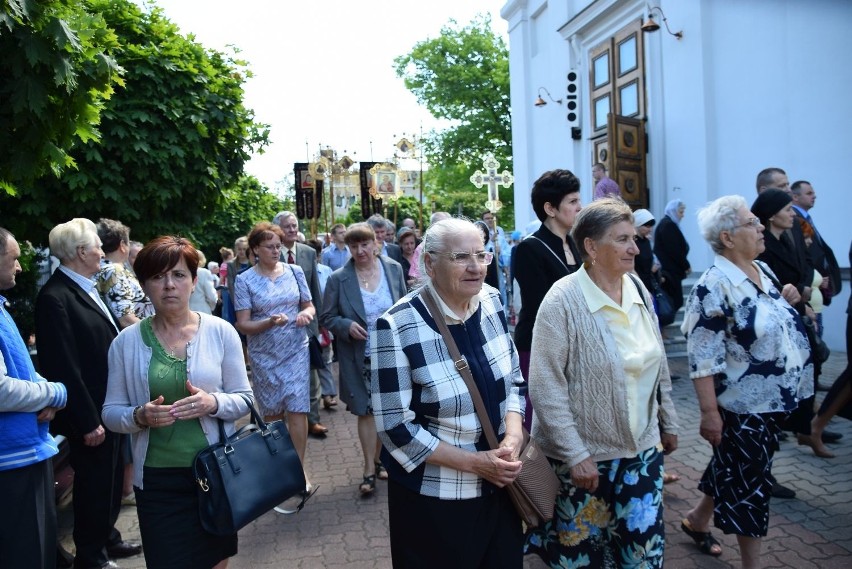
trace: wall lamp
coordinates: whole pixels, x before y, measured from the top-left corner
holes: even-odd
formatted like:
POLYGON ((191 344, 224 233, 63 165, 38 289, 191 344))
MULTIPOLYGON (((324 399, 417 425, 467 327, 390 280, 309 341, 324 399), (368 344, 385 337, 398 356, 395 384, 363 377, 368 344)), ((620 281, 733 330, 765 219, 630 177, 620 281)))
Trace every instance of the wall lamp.
POLYGON ((534 106, 539 107, 544 106, 548 104, 542 97, 542 90, 546 93, 551 102, 561 105, 562 99, 555 100, 551 95, 547 89, 541 86, 538 90, 538 96, 534 102, 534 106))
POLYGON ((667 31, 679 40, 683 38, 683 31, 673 32, 671 31, 664 13, 659 6, 649 7, 647 20, 641 25, 642 32, 649 33, 654 32, 660 29, 660 26, 654 21, 652 13, 653 10, 658 10, 661 16, 667 31))

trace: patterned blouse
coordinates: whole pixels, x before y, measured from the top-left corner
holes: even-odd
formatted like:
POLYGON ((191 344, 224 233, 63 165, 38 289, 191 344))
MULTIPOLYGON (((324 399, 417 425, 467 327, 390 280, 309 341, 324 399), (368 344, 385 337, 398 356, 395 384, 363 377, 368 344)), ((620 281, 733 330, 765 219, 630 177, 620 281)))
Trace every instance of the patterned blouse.
POLYGON ((761 290, 735 265, 724 257, 717 255, 713 265, 700 277, 687 300, 682 331, 686 335, 691 379, 714 376, 718 405, 734 414, 753 414, 790 411, 796 408, 799 401, 813 394, 813 368, 808 341, 798 314, 781 296, 764 271, 771 272, 764 263, 755 260, 761 280, 761 290))
POLYGON ((377 289, 371 292, 361 288, 360 292, 365 309, 368 336, 366 341, 365 350, 365 356, 370 358, 371 352, 371 345, 370 336, 375 329, 378 318, 383 314, 394 304, 392 296, 385 274, 384 268, 382 263, 378 263, 380 272, 379 277, 379 285, 377 289))
POLYGON ((96 286, 99 293, 114 316, 117 320, 128 314, 132 314, 141 319, 154 315, 155 311, 154 306, 145 294, 134 274, 122 264, 103 259, 101 263, 101 268, 96 277, 96 286))

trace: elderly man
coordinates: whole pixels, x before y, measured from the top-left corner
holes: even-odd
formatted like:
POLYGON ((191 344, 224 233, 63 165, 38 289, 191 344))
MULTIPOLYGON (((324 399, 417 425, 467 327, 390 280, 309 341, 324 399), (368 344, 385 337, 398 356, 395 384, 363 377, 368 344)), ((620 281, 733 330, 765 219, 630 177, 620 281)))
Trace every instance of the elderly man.
POLYGON ((36 329, 41 367, 45 376, 62 380, 68 390, 68 402, 65 409, 56 414, 55 430, 69 438, 71 464, 75 473, 73 489, 74 537, 76 547, 75 568, 119 567, 109 559, 141 554, 141 545, 124 541, 114 526, 119 513, 123 476, 123 469, 119 459, 119 436, 105 429, 99 415, 105 399, 108 373, 107 358, 109 346, 119 331, 117 323, 97 292, 93 278, 99 271, 103 253, 95 224, 87 219, 77 218, 53 228, 48 236, 51 252, 62 263, 40 291, 36 301, 36 329))
POLYGON ((381 248, 380 253, 402 264, 402 252, 400 247, 392 243, 387 243, 386 238, 388 231, 388 227, 385 218, 378 214, 374 214, 367 219, 367 223, 371 226, 375 234, 377 243, 381 248))
MULTIPOLYGON (((47 381, 35 371, 26 346, 11 316, 4 308, 6 299, 0 294, 0 431, 3 435, 0 439, 0 503, 4 504, 0 518, 0 567, 56 568, 56 537, 57 529, 52 458, 58 453, 58 447, 47 428, 57 410, 66 406, 67 392, 64 384, 47 381)), ((15 287, 17 274, 22 271, 19 262, 20 248, 14 236, 7 229, 0 228, 0 292, 15 287)))
MULTIPOLYGON (((303 269, 317 314, 322 311, 322 299, 317 268, 317 256, 315 251, 311 246, 298 242, 298 221, 294 213, 287 211, 277 213, 272 222, 280 227, 284 234, 280 256, 281 261, 290 264, 297 264, 303 269)), ((321 396, 321 384, 317 371, 312 368, 311 379, 310 412, 308 416, 308 434, 317 437, 325 437, 329 429, 320 423, 319 404, 321 396)), ((318 321, 315 317, 309 325, 310 342, 319 348, 318 339, 319 334, 318 321)))

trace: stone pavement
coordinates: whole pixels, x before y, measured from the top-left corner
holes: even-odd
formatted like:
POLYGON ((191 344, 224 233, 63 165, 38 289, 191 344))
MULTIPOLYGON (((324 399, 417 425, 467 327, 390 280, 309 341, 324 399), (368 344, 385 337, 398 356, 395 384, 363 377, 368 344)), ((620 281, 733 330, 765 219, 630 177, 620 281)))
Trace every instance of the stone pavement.
MULTIPOLYGON (((312 482, 321 488, 300 515, 282 516, 271 511, 242 530, 239 536, 239 554, 231 560, 230 569, 267 568, 326 568, 367 569, 391 567, 386 502, 386 483, 378 481, 376 496, 362 500, 356 492, 362 469, 355 418, 343 410, 323 412, 323 423, 331 429, 326 440, 309 439, 306 464, 312 482)), ((852 569, 852 439, 852 423, 838 418, 829 428, 845 435, 840 443, 831 446, 837 457, 830 460, 816 458, 808 447, 798 447, 794 440, 783 442, 772 469, 778 480, 797 491, 797 500, 773 500, 769 534, 763 544, 765 568, 852 569)), ((697 483, 710 457, 709 445, 698 435, 698 410, 693 388, 686 374, 686 358, 670 358, 671 371, 683 378, 674 382, 674 396, 683 429, 679 439, 679 449, 666 460, 667 471, 679 474, 682 481, 666 486, 665 515, 667 536, 666 565, 669 569, 705 568, 716 569, 740 567, 736 538, 713 531, 725 549, 720 559, 703 555, 679 529, 680 521, 698 498, 697 483)), ((139 540, 138 524, 134 507, 123 507, 118 526, 126 539, 139 540)), ((834 353, 826 366, 823 382, 832 381, 845 366, 846 353, 834 353)), ((60 528, 66 548, 72 550, 70 507, 60 511, 60 528)), ((121 568, 145 568, 143 556, 119 561, 121 568)), ((526 557, 525 569, 545 567, 537 558, 526 557)))

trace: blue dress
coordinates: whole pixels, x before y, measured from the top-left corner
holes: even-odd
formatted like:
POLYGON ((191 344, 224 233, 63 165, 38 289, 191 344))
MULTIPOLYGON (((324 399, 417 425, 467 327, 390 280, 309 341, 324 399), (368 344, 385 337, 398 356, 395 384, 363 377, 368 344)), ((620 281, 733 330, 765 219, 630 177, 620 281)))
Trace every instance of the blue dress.
POLYGON ((296 316, 300 310, 300 303, 313 300, 303 270, 297 265, 284 264, 284 273, 273 280, 262 275, 254 267, 236 276, 234 310, 251 310, 251 321, 264 320, 274 314, 285 313, 289 320, 285 326, 276 326, 257 334, 248 335, 247 347, 253 375, 253 387, 259 410, 263 416, 279 415, 284 412, 307 413, 310 407, 309 379, 310 375, 307 327, 296 327, 296 316))

